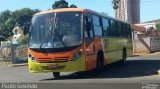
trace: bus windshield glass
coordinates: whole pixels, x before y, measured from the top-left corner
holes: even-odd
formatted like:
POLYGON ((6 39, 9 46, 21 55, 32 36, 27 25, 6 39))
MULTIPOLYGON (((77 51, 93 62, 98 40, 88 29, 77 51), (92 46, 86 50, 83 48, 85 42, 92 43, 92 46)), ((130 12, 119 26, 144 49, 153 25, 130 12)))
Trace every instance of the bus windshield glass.
POLYGON ((82 42, 82 25, 81 27, 82 19, 82 13, 78 12, 58 12, 56 13, 52 13, 37 15, 34 16, 32 20, 32 24, 30 28, 29 45, 30 48, 58 48, 71 47, 80 45, 82 42))

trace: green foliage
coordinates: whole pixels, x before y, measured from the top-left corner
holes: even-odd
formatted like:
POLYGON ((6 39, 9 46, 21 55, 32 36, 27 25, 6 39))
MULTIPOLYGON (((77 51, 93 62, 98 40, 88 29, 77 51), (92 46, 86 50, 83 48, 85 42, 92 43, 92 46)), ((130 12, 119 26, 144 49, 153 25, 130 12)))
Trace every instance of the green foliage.
POLYGON ((104 16, 108 16, 108 13, 104 12, 102 12, 100 13, 104 16))
POLYGON ((9 36, 10 34, 10 30, 9 30, 11 26, 8 25, 13 22, 12 21, 10 18, 11 14, 12 13, 8 10, 1 12, 0 15, 0 35, 5 37, 5 38, 9 36))
POLYGON ((58 0, 60 1, 55 1, 53 5, 52 6, 53 9, 62 8, 68 8, 68 2, 67 2, 64 0, 58 0))
POLYGON ((37 10, 33 10, 29 8, 22 8, 24 9, 16 10, 17 11, 13 12, 13 16, 16 20, 17 23, 18 21, 18 23, 23 30, 25 35, 26 34, 27 34, 29 30, 30 24, 31 26, 31 22, 32 16, 36 13, 40 11, 41 10, 35 9, 37 10))
POLYGON ((1 12, 0 15, 0 21, 1 23, 6 21, 6 19, 7 19, 11 16, 11 12, 8 10, 1 12))
POLYGON ((77 6, 73 4, 72 5, 71 3, 70 8, 77 8, 77 6))
POLYGON ((114 10, 118 9, 120 4, 120 0, 112 0, 113 8, 114 10))
POLYGON ((29 34, 26 34, 21 41, 22 44, 25 44, 29 42, 29 34))
MULTIPOLYGON (((68 2, 64 0, 58 0, 60 1, 55 1, 52 6, 53 9, 62 8, 69 8, 68 4, 68 2)), ((73 4, 69 6, 71 7, 70 8, 77 8, 77 6, 73 4)))
POLYGON ((33 10, 29 8, 22 8, 22 9, 11 12, 8 10, 4 11, 0 13, 0 35, 5 37, 6 38, 10 38, 8 37, 13 36, 12 30, 13 30, 16 24, 17 23, 18 23, 20 27, 21 27, 24 32, 24 34, 27 34, 29 30, 30 24, 31 26, 31 22, 32 16, 36 13, 40 11, 41 10, 37 9, 33 10))
POLYGON ((157 23, 156 26, 157 31, 160 32, 160 23, 157 23))

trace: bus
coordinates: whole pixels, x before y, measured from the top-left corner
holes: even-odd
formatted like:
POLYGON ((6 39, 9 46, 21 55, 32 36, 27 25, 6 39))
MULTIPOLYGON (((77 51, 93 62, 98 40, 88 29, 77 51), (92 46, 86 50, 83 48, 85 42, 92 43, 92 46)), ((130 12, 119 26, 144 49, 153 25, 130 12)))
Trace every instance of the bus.
POLYGON ((130 24, 113 18, 108 16, 104 16, 94 11, 88 9, 76 8, 60 8, 62 9, 57 9, 40 12, 35 14, 32 19, 31 26, 29 32, 29 45, 28 54, 29 70, 31 73, 52 72, 54 77, 60 77, 60 72, 74 72, 87 71, 95 69, 100 70, 106 65, 120 61, 122 64, 126 64, 126 58, 132 54, 132 31, 130 27, 130 24))

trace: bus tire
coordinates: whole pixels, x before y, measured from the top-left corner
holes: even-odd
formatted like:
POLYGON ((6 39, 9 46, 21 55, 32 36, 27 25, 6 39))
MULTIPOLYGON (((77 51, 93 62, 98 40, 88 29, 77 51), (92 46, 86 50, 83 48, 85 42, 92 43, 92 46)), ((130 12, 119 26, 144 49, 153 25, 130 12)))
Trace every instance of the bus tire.
POLYGON ((101 71, 103 69, 104 65, 104 59, 103 52, 101 51, 99 51, 97 55, 97 59, 96 68, 97 71, 101 71))
POLYGON ((53 72, 53 77, 56 78, 60 77, 60 72, 53 72))
POLYGON ((122 57, 121 63, 122 65, 126 64, 127 53, 126 48, 123 48, 122 57))

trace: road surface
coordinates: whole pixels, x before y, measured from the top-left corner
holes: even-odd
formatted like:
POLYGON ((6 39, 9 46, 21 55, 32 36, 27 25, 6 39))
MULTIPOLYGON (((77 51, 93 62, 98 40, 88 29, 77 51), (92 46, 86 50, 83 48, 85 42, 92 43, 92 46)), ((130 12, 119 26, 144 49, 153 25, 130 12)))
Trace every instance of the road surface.
POLYGON ((97 74, 94 73, 96 72, 91 72, 73 73, 65 73, 67 72, 61 73, 62 78, 61 76, 59 79, 54 79, 52 75, 52 73, 34 73, 36 74, 29 73, 28 68, 27 66, 13 67, 0 67, 0 81, 1 83, 12 82, 21 82, 28 83, 26 82, 39 83, 134 83, 151 82, 160 83, 160 75, 155 74, 155 71, 159 69, 160 69, 160 54, 157 54, 153 55, 137 57, 131 57, 127 59, 127 64, 124 66, 113 64, 115 65, 106 66, 106 67, 101 73, 97 74))

